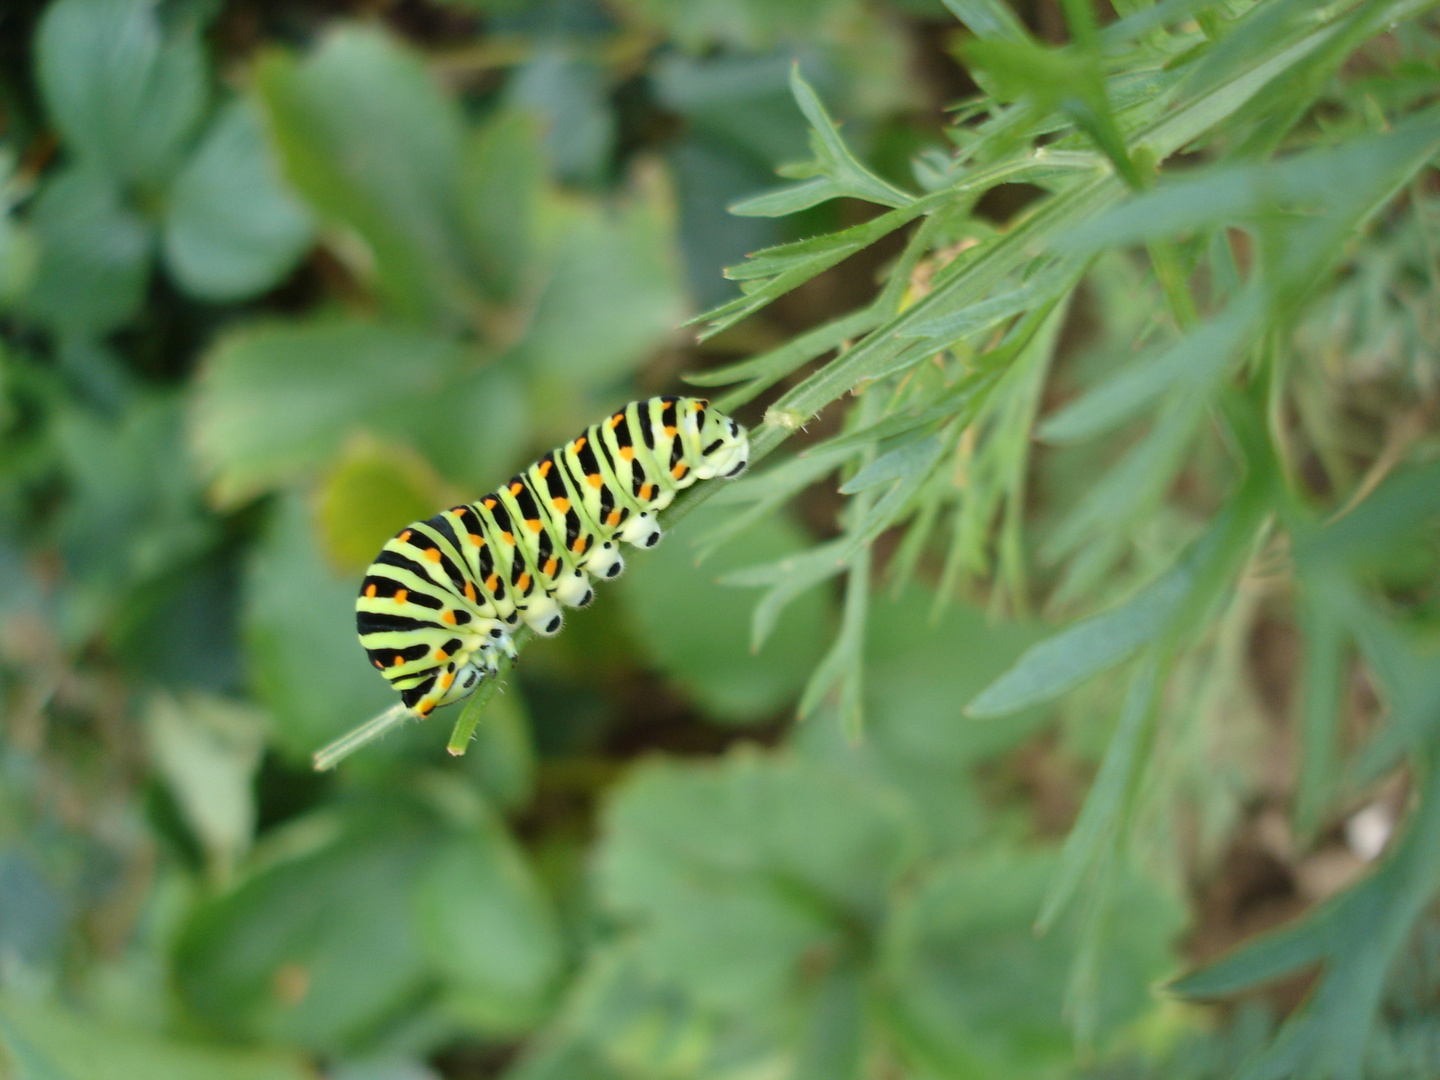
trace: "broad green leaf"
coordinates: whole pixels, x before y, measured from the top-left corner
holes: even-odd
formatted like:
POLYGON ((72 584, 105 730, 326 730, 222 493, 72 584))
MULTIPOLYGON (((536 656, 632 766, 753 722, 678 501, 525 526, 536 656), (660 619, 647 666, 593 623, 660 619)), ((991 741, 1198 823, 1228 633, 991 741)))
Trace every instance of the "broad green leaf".
POLYGON ((165 180, 174 169, 205 108, 208 92, 206 66, 194 12, 183 9, 163 11, 159 0, 59 0, 47 8, 38 28, 35 45, 38 81, 50 116, 79 163, 115 183, 153 184, 165 180))
POLYGON ((94 169, 72 168, 59 173, 45 183, 28 218, 36 246, 36 261, 29 290, 18 299, 18 306, 30 316, 61 334, 104 335, 130 321, 142 303, 149 280, 153 240, 151 228, 124 203, 113 181, 94 169))
POLYGON ((221 302, 243 299, 276 285, 288 273, 314 240, 310 215, 280 179, 259 115, 249 101, 238 98, 222 111, 176 178, 166 210, 163 243, 168 269, 184 290, 201 299, 221 302))
POLYGON ((488 815, 475 827, 451 838, 437 850, 420 881, 417 896, 421 945, 430 964, 448 981, 448 1007, 469 1022, 497 1032, 524 1031, 542 1019, 561 968, 562 946, 552 904, 535 879, 527 861, 499 820, 488 815))
POLYGON ((175 797, 189 825, 210 858, 217 877, 224 881, 251 844, 257 815, 253 787, 268 723, 264 713, 249 706, 208 695, 189 694, 179 698, 157 693, 148 704, 145 719, 152 760, 175 797))
POLYGON ((617 122, 609 98, 605 67, 582 52, 559 44, 536 48, 516 69, 505 89, 506 107, 530 114, 539 120, 555 177, 567 183, 595 185, 602 180, 613 156, 617 122))
MULTIPOLYGON (((1052 852, 996 847, 985 853, 955 855, 930 867, 891 916, 881 942, 880 967, 888 1031, 931 1073, 949 1076, 1047 1077, 1064 1068, 1074 1052, 1061 1009, 1066 973, 1076 941, 1076 928, 1070 922, 1043 938, 1034 935, 1030 921, 1056 865, 1052 852)), ((1110 1033, 1151 1007, 1150 984, 1173 967, 1171 945, 1183 922, 1178 906, 1152 883, 1131 876, 1125 883, 1116 916, 1126 933, 1116 937, 1096 1004, 1099 1033, 1110 1033)))
POLYGON ((518 347, 525 360, 544 376, 589 387, 607 385, 638 368, 656 348, 671 339, 685 315, 685 302, 668 213, 656 194, 646 201, 637 200, 615 211, 591 203, 554 204, 544 229, 556 237, 548 275, 525 336, 518 347))
POLYGON ((192 422, 193 444, 206 472, 215 480, 215 495, 221 502, 237 502, 277 484, 292 481, 326 462, 351 435, 368 430, 388 431, 407 404, 438 390, 461 362, 462 352, 452 341, 401 326, 344 319, 323 319, 309 324, 265 324, 231 333, 208 356, 196 394, 192 422))
POLYGON ((764 1018, 794 991, 803 963, 843 953, 850 925, 875 926, 892 888, 917 854, 915 830, 903 803, 887 790, 809 763, 742 750, 710 763, 649 762, 637 770, 615 791, 607 811, 599 866, 602 895, 609 906, 634 929, 641 957, 651 972, 683 988, 701 1004, 764 1018))
POLYGON ((255 552, 247 575, 243 616, 253 692, 275 718, 274 742, 295 760, 304 761, 325 742, 392 704, 397 696, 369 663, 356 637, 354 603, 359 591, 359 574, 338 576, 319 551, 312 517, 302 498, 291 494, 280 501, 266 534, 255 552))
POLYGON ((0 1043, 19 1080, 197 1080, 307 1080, 313 1074, 297 1056, 273 1050, 239 1049, 202 1043, 190 1038, 164 1038, 159 1035, 97 1023, 93 1018, 11 995, 0 1000, 0 1043))
POLYGON ((689 0, 637 0, 635 7, 645 20, 662 29, 688 51, 700 53, 718 46, 751 53, 767 51, 785 39, 815 34, 826 18, 845 17, 857 6, 853 0, 689 0))
POLYGON ((280 52, 264 57, 256 70, 257 86, 288 178, 325 224, 353 230, 366 250, 357 251, 352 240, 333 245, 359 275, 374 276, 378 290, 395 313, 405 318, 459 321, 468 314, 470 289, 463 255, 458 183, 463 134, 456 104, 442 93, 419 58, 376 30, 345 25, 329 34, 314 54, 301 61, 280 52))
POLYGON ((358 439, 350 445, 322 483, 316 502, 316 526, 323 551, 334 568, 359 575, 368 567, 386 541, 410 523, 430 517, 447 502, 443 488, 428 463, 406 447, 369 439, 358 439))
POLYGON ((493 298, 509 301, 527 281, 536 237, 537 197, 544 183, 538 131, 532 118, 517 112, 502 112, 468 137, 463 153, 460 186, 460 207, 469 243, 470 254, 480 280, 493 298))
POLYGON ((679 685, 712 717, 731 722, 754 722, 769 718, 797 698, 813 665, 821 656, 828 631, 830 605, 820 593, 801 597, 779 622, 780 631, 759 653, 751 651, 749 631, 753 599, 749 594, 716 584, 716 577, 732 569, 803 549, 804 536, 782 517, 771 516, 698 567, 692 539, 710 530, 735 511, 704 506, 667 537, 659 547, 634 558, 621 585, 630 626, 652 662, 679 685))
POLYGON ((258 870, 236 888, 192 907, 176 943, 173 962, 177 988, 189 1009, 210 1026, 233 1037, 278 1041, 328 1053, 362 1046, 416 998, 433 975, 422 952, 414 911, 417 885, 438 844, 437 825, 403 804, 372 799, 370 807, 338 822, 314 821, 317 830, 332 824, 327 844, 258 870))
MULTIPOLYGON (((763 1075, 785 1064, 782 1039, 757 1034, 751 1024, 721 1020, 646 970, 633 940, 606 944, 592 951, 571 988, 561 1026, 591 1048, 594 1054, 626 1076, 734 1076, 763 1075)), ((570 1080, 573 1074, 565 1071, 555 1080, 570 1080)))

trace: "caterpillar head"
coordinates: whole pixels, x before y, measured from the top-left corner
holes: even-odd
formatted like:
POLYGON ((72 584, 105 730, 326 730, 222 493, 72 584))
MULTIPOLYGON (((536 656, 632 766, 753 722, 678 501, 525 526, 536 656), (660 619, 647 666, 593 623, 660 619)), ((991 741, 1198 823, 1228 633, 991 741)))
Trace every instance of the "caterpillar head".
POLYGON ((712 407, 702 399, 684 399, 686 440, 694 456, 694 474, 697 480, 719 477, 728 479, 738 477, 748 465, 750 450, 747 431, 735 421, 712 407))

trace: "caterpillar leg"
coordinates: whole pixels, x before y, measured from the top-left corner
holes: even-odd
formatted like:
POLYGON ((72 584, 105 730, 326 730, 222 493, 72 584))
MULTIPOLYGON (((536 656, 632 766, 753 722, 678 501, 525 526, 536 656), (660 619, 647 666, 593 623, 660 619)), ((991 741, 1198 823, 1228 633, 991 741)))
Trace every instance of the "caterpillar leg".
POLYGON ((582 570, 577 569, 563 575, 555 582, 554 595, 562 604, 572 607, 585 607, 594 599, 594 593, 587 574, 582 570))
POLYGON ((642 511, 630 517, 621 527, 616 535, 618 539, 642 548, 653 548, 660 540, 662 533, 656 515, 648 511, 642 511))
POLYGON ((528 599, 522 617, 526 624, 543 636, 552 636, 559 632, 563 624, 563 614, 560 606, 552 596, 538 591, 528 599))
POLYGON ((614 541, 606 541, 593 548, 589 557, 585 563, 585 569, 601 579, 612 579, 618 577, 624 570, 624 559, 614 541))

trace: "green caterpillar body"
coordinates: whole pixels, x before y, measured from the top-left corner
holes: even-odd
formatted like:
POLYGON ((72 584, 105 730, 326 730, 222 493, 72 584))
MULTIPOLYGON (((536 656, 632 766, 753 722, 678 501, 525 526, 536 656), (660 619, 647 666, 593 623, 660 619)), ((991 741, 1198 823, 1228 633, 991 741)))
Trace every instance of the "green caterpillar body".
POLYGON ((400 693, 403 704, 420 716, 465 696, 496 670, 501 655, 515 656, 512 633, 521 621, 546 637, 559 632, 563 606, 584 607, 594 598, 590 578, 615 578, 625 567, 617 542, 651 548, 661 536, 656 514, 696 480, 737 477, 749 463, 747 431, 701 399, 665 396, 632 403, 541 458, 498 491, 412 524, 388 541, 366 573, 356 607, 358 634, 371 662, 400 693))

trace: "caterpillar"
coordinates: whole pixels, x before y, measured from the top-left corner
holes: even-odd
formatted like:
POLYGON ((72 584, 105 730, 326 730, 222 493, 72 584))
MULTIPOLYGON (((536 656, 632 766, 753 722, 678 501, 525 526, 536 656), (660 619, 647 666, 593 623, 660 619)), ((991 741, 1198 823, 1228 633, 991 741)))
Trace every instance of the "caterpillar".
POLYGON ((517 655, 511 636, 521 622, 545 637, 557 633, 563 625, 562 606, 585 607, 593 600, 592 578, 612 579, 625 568, 618 541, 648 549, 661 539, 657 514, 697 480, 738 477, 749 463, 747 430, 702 399, 665 396, 634 402, 544 456, 497 491, 408 526, 387 542, 365 574, 356 606, 358 635, 370 661, 400 694, 403 705, 423 718, 438 706, 460 700, 498 670, 499 657, 517 655))

